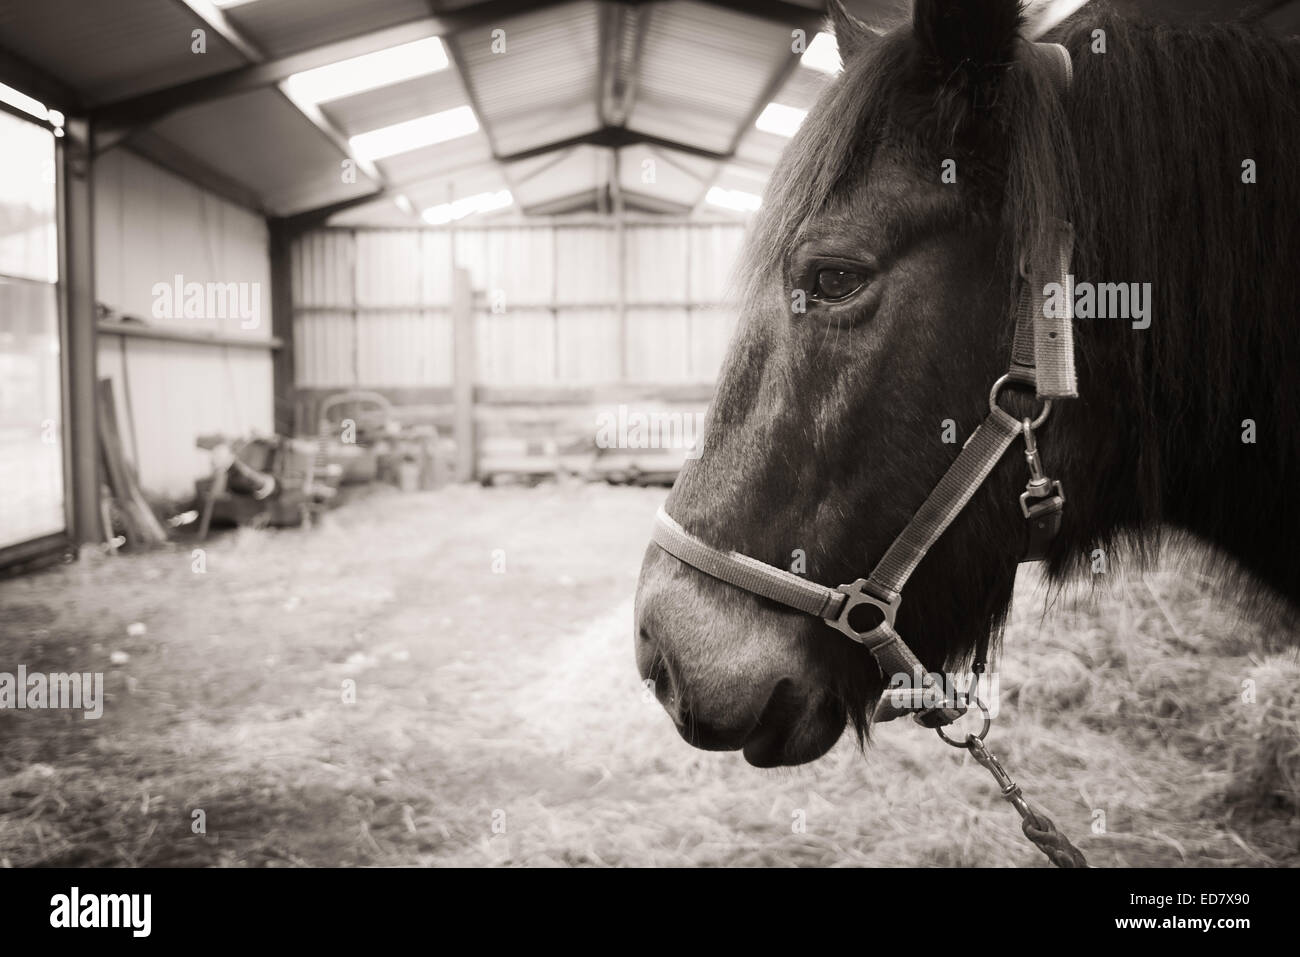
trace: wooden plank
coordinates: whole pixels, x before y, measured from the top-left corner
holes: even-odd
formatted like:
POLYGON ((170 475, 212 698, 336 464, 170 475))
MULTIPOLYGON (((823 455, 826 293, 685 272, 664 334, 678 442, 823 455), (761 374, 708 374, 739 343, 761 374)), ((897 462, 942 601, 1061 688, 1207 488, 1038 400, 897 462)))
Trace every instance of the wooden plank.
POLYGON ((124 453, 117 423, 112 379, 100 379, 97 406, 98 429, 101 453, 111 489, 121 511, 132 527, 129 531, 134 533, 135 543, 154 543, 166 541, 167 535, 144 498, 133 470, 124 453))
POLYGON ((165 341, 174 341, 206 345, 225 346, 272 350, 280 349, 284 342, 278 337, 260 338, 197 332, 154 326, 141 323, 105 320, 97 322, 97 331, 101 334, 106 334, 165 341))

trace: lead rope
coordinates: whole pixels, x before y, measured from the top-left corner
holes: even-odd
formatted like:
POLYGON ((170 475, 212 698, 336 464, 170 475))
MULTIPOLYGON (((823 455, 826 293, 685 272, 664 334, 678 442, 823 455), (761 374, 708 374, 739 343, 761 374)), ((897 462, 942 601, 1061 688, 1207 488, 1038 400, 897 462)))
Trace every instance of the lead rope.
MULTIPOLYGON (((968 734, 964 741, 954 741, 945 734, 942 727, 936 728, 942 740, 953 746, 969 750, 975 761, 990 772, 999 786, 1001 796, 1013 806, 1022 818, 1022 832, 1057 868, 1085 868, 1089 866, 1084 855, 1056 827, 1053 821, 1045 814, 1030 807, 1023 795, 1022 789, 1011 777, 994 754, 987 749, 983 740, 991 725, 987 710, 976 697, 975 702, 986 715, 986 722, 979 735, 968 734)), ((978 640, 972 662, 972 687, 976 689, 987 666, 989 636, 986 632, 978 640)), ((1031 446, 1030 454, 1031 488, 1036 477, 1041 479, 1041 472, 1037 467, 1037 451, 1035 446, 1031 446)), ((1028 445, 1032 440, 1031 424, 1027 418, 1023 424, 1028 445)), ((1031 549, 1034 536, 1031 530, 1031 549)))
MULTIPOLYGON (((978 698, 970 698, 983 713, 983 725, 978 734, 967 734, 964 740, 955 740, 946 734, 943 725, 935 728, 940 738, 951 747, 968 750, 976 762, 990 772, 1000 789, 1001 797, 1009 802, 1020 815, 1022 831, 1028 840, 1032 843, 1058 868, 1089 868, 1085 857, 1055 825, 1047 815, 1032 808, 1025 799, 1021 787, 1014 781, 998 759, 986 746, 984 741, 991 727, 992 721, 989 711, 978 698)), ((972 668, 977 680, 984 667, 982 647, 972 668)))
MULTIPOLYGON (((1053 821, 1044 814, 1031 808, 1023 796, 1021 788, 1010 776, 995 756, 986 748, 982 736, 967 735, 966 741, 955 745, 969 750, 974 760, 990 772, 1001 789, 1001 796, 1013 806, 1022 818, 1022 832, 1057 868, 1085 868, 1089 866, 1083 854, 1056 827, 1053 821)), ((944 740, 951 744, 951 740, 944 736, 944 740)))

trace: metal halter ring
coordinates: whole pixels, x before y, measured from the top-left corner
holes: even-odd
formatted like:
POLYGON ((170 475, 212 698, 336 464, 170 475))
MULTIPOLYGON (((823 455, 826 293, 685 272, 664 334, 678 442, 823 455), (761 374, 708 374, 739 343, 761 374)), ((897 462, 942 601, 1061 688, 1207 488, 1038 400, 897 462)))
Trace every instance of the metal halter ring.
MULTIPOLYGON (((989 403, 991 410, 999 409, 997 399, 1002 388, 1013 381, 1012 375, 1008 373, 1003 375, 997 379, 990 390, 989 403)), ((1042 409, 1038 416, 1029 425, 1030 430, 1039 428, 1047 419, 1052 409, 1052 399, 1044 399, 1042 409)))
POLYGON ((991 716, 988 709, 979 698, 973 696, 970 700, 979 708, 982 714, 982 726, 978 734, 968 736, 962 741, 953 740, 945 732, 943 726, 937 726, 935 729, 941 739, 950 746, 963 749, 970 749, 970 739, 984 740, 991 729, 991 716))

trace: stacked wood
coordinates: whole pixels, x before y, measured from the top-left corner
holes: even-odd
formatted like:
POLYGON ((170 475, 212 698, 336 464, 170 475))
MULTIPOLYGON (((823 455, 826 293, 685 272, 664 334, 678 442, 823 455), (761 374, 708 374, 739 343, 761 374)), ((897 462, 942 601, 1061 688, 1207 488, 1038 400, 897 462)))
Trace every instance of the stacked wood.
MULTIPOLYGON (((132 546, 157 544, 167 540, 167 534, 148 504, 139 485, 137 472, 125 453, 118 428, 115 397, 112 379, 101 379, 98 388, 97 427, 101 457, 110 502, 107 510, 123 527, 123 533, 127 544, 132 546)), ((112 543, 114 537, 112 528, 105 528, 106 539, 112 543)))

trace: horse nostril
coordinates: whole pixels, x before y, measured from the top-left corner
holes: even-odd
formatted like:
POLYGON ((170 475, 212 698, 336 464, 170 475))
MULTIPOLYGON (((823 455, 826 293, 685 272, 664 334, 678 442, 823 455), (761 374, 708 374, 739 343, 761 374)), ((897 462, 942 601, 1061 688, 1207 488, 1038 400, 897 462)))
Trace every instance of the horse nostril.
POLYGON ((672 671, 663 655, 656 652, 647 680, 650 681, 656 698, 677 722, 681 719, 679 704, 679 695, 672 671))
POLYGON ((646 663, 642 671, 644 681, 649 685, 655 697, 678 725, 684 720, 684 710, 681 705, 681 698, 673 668, 646 628, 642 627, 638 629, 638 637, 643 646, 641 651, 646 663))

